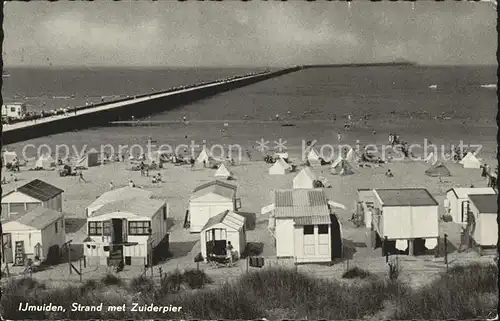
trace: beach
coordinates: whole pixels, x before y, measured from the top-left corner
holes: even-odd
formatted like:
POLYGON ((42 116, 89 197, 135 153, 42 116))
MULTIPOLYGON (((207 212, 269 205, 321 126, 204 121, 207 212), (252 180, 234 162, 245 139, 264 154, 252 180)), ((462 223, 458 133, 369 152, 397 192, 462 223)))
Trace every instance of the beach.
MULTIPOLYGON (((240 146, 241 156, 233 153, 237 165, 230 168, 237 180, 229 182, 238 186, 238 196, 242 199, 243 211, 256 213, 257 225, 255 230, 247 232, 247 241, 264 243, 263 255, 271 263, 275 255, 274 242, 267 228, 267 216, 260 214, 261 208, 272 203, 271 193, 274 189, 291 188, 294 175, 272 176, 266 172, 270 165, 263 162, 264 153, 273 153, 277 140, 286 141, 286 150, 295 164, 302 164, 304 142, 316 141, 316 147, 347 145, 353 147, 371 144, 381 147, 387 144, 389 133, 397 133, 404 141, 422 146, 426 143, 436 145, 440 153, 459 143, 482 146, 479 156, 486 163, 495 164, 496 149, 495 92, 479 88, 479 83, 490 83, 494 73, 486 67, 460 68, 418 67, 371 67, 360 71, 347 68, 306 70, 269 80, 204 100, 154 116, 130 126, 110 126, 55 135, 8 146, 27 158, 36 156, 37 150, 54 152, 57 145, 69 146, 72 154, 93 148, 98 151, 115 152, 121 145, 125 155, 134 144, 146 149, 149 140, 157 147, 166 144, 174 149, 184 144, 206 144, 209 148, 220 145, 227 152, 229 146, 240 146), (267 151, 260 152, 258 142, 262 139, 269 142, 267 151), (427 86, 437 82, 438 90, 431 92, 427 86), (251 151, 252 159, 247 158, 245 150, 251 151), (350 129, 343 127, 350 117, 350 129)), ((215 179, 215 170, 168 165, 160 171, 165 183, 152 184, 150 178, 142 177, 138 171, 130 171, 128 162, 114 162, 83 171, 86 183, 81 182, 75 177, 59 177, 57 171, 27 171, 33 162, 16 174, 18 181, 3 185, 5 193, 35 178, 43 180, 64 190, 63 209, 79 228, 66 236, 75 243, 82 242, 85 236, 85 207, 108 189, 110 181, 117 187, 126 186, 130 179, 141 188, 153 191, 158 198, 166 201, 170 207, 171 228, 170 247, 174 257, 158 266, 167 271, 177 268, 197 267, 193 260, 200 250, 199 235, 190 235, 182 226, 190 194, 196 186, 215 179)), ((343 237, 355 251, 350 260, 327 268, 315 265, 302 266, 298 268, 312 274, 325 277, 341 275, 350 266, 359 266, 378 273, 386 273, 386 263, 379 251, 365 248, 367 229, 354 227, 350 220, 359 188, 388 188, 425 187, 440 202, 440 214, 444 213, 442 203, 446 190, 453 187, 486 186, 486 180, 480 176, 480 170, 463 169, 460 165, 444 160, 453 175, 443 180, 426 176, 424 172, 431 165, 421 161, 404 161, 383 164, 377 168, 360 168, 354 163, 355 174, 343 177, 330 174, 329 165, 312 168, 315 173, 327 178, 332 187, 325 189, 329 199, 345 205, 348 209, 337 212, 343 227, 343 237), (383 174, 390 168, 395 177, 388 178, 383 174)), ((445 268, 442 258, 401 258, 410 281, 418 285, 430 280, 445 268)), ((226 281, 246 270, 245 262, 231 270, 203 268, 220 282, 226 281)), ((74 280, 79 276, 68 274, 66 264, 33 275, 47 280, 56 279, 62 274, 74 280)), ((460 235, 458 224, 440 222, 441 237, 448 232, 450 241, 458 248, 460 235)), ((479 259, 475 253, 454 253, 456 263, 479 259)), ((100 277, 105 270, 86 267, 83 278, 100 277)), ((140 268, 127 266, 122 273, 128 277, 140 275, 140 268)), ((198 149, 183 151, 186 147, 181 147, 182 154, 195 157, 198 149)), ((425 155, 424 147, 415 149, 414 154, 425 155)))

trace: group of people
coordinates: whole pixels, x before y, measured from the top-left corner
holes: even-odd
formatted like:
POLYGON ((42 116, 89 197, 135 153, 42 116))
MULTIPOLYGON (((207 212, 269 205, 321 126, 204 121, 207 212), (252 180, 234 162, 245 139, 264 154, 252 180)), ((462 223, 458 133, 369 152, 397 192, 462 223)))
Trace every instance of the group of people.
POLYGON ((400 136, 394 133, 389 133, 389 136, 388 141, 391 146, 399 145, 401 143, 400 138, 400 136))
POLYGON ((498 169, 498 165, 493 175, 492 172, 491 165, 485 164, 481 166, 482 170, 481 177, 486 178, 487 182, 487 186, 495 188, 497 184, 498 169))

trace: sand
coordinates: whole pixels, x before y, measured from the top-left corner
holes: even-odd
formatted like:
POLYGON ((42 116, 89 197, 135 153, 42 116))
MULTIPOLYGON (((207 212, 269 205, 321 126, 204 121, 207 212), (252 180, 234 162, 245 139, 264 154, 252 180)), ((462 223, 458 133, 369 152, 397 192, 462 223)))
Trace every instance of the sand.
MULTIPOLYGON (((36 178, 46 181, 64 190, 63 199, 63 209, 69 221, 84 223, 86 206, 108 189, 110 181, 117 187, 125 186, 129 180, 133 180, 136 185, 154 192, 156 198, 165 200, 170 206, 170 217, 173 221, 170 238, 170 246, 173 258, 154 267, 154 276, 159 277, 159 267, 164 273, 175 269, 196 268, 197 264, 192 260, 200 252, 199 236, 190 234, 182 226, 191 191, 197 186, 214 179, 215 170, 199 168, 193 169, 188 166, 175 166, 169 163, 160 171, 165 182, 157 184, 151 183, 151 178, 141 176, 140 172, 127 170, 129 163, 117 162, 91 168, 83 171, 87 183, 79 182, 77 177, 59 177, 57 171, 27 171, 27 167, 22 167, 20 173, 16 175, 19 180, 2 186, 5 193, 36 178)), ((357 228, 348 221, 353 211, 356 198, 356 188, 426 187, 442 205, 446 189, 453 187, 486 186, 485 180, 480 177, 480 170, 463 169, 460 165, 449 162, 445 163, 453 174, 440 183, 438 178, 430 178, 423 173, 430 166, 422 162, 399 162, 390 164, 383 164, 378 168, 359 168, 355 166, 356 174, 342 177, 329 174, 329 165, 313 167, 313 171, 327 178, 333 187, 325 189, 328 198, 344 205, 349 209, 336 211, 342 224, 345 244, 351 247, 353 252, 349 260, 331 266, 309 265, 301 265, 297 269, 318 277, 339 278, 346 269, 356 266, 381 274, 387 273, 387 265, 379 250, 367 249, 365 244, 367 228, 357 228), (384 174, 389 167, 394 174, 394 178, 387 178, 384 174)), ((247 233, 247 241, 264 243, 264 250, 262 254, 266 259, 266 267, 277 263, 273 258, 275 252, 273 239, 267 229, 267 217, 260 214, 261 208, 272 203, 271 190, 281 188, 291 188, 294 173, 283 175, 270 175, 266 172, 270 165, 258 160, 250 161, 245 160, 229 168, 237 179, 229 182, 238 186, 238 196, 242 201, 242 211, 257 213, 256 229, 247 233)), ((426 257, 408 257, 400 256, 399 261, 402 268, 402 278, 417 286, 430 280, 445 270, 443 258, 426 257)), ((232 280, 247 270, 246 260, 241 260, 236 267, 214 269, 203 263, 198 264, 218 283, 232 280)), ((57 283, 73 282, 79 278, 76 273, 69 274, 67 263, 36 273, 32 276, 45 280, 53 280, 57 283)), ((441 237, 448 232, 450 242, 458 247, 460 237, 458 224, 440 222, 441 237)), ((459 253, 455 252, 450 255, 450 264, 491 259, 487 257, 479 259, 476 253, 459 253)), ((83 271, 83 279, 100 278, 106 271, 106 267, 85 267, 83 271)), ((79 244, 85 237, 85 225, 81 225, 79 230, 67 234, 67 239, 79 244)), ((127 280, 141 274, 141 267, 127 267, 119 274, 127 280)), ((20 273, 19 268, 10 268, 13 274, 20 273)), ((297 154, 291 156, 299 163, 297 154)), ((445 211, 440 205, 440 215, 445 211)), ((151 176, 159 171, 151 171, 151 176)), ((2 173, 8 177, 10 173, 2 173)))

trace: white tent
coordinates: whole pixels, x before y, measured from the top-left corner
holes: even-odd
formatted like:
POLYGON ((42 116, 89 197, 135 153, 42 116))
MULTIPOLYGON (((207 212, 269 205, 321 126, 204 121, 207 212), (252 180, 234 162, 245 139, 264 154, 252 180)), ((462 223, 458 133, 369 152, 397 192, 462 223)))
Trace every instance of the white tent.
POLYGON ((284 159, 279 158, 269 169, 269 174, 272 175, 283 175, 287 172, 286 171, 290 169, 290 165, 283 160, 284 159))
POLYGON ((293 179, 293 188, 306 188, 310 189, 315 188, 314 184, 318 179, 317 175, 308 167, 304 167, 293 179))
POLYGON ((426 163, 435 164, 438 160, 437 161, 437 156, 433 153, 435 152, 431 152, 424 160, 426 163))
POLYGON ((207 164, 210 160, 211 154, 209 150, 205 147, 204 147, 196 159, 196 163, 201 164, 205 161, 207 164))
POLYGON ((13 163, 15 159, 19 159, 17 157, 17 153, 14 151, 5 151, 3 154, 3 164, 5 167, 5 164, 9 163, 13 163))
POLYGON ((473 153, 469 152, 458 162, 463 165, 464 168, 471 168, 478 169, 481 167, 481 163, 480 161, 473 153))
POLYGON ((354 163, 359 161, 359 158, 355 151, 351 148, 347 153, 345 159, 349 162, 354 163))
POLYGON ((99 165, 99 160, 98 153, 96 152, 89 152, 82 156, 80 159, 76 160, 75 165, 74 163, 75 168, 87 168, 99 165))
POLYGON ((215 175, 213 176, 219 177, 223 177, 227 178, 232 176, 232 173, 228 170, 224 164, 221 164, 215 173, 215 175))
POLYGON ((307 160, 311 162, 319 162, 321 158, 320 155, 315 148, 311 148, 308 153, 306 157, 307 160))
POLYGON ((55 167, 56 165, 55 161, 54 160, 51 155, 46 154, 41 156, 40 157, 37 161, 35 165, 36 168, 42 168, 46 169, 51 167, 55 167))
POLYGON ((354 171, 352 167, 348 161, 339 156, 336 161, 332 163, 331 168, 331 173, 335 175, 337 174, 342 175, 349 175, 354 174, 354 171))

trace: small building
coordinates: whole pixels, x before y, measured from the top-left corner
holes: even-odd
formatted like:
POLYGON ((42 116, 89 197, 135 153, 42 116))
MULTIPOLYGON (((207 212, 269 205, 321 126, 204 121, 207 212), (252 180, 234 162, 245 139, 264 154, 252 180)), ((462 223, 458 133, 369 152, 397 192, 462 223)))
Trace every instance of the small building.
POLYGON ((3 104, 2 107, 2 111, 1 113, 2 117, 10 118, 15 119, 21 119, 25 117, 27 113, 27 107, 25 103, 11 103, 9 104, 3 104))
POLYGON ((402 251, 412 255, 425 252, 425 249, 432 250, 437 246, 439 235, 439 214, 438 210, 439 204, 431 194, 425 188, 403 188, 399 189, 373 189, 374 196, 369 199, 373 200, 372 219, 373 230, 381 243, 387 236, 388 244, 383 245, 388 252, 395 252, 402 251))
POLYGON ((88 152, 79 159, 76 160, 74 165, 76 169, 80 169, 92 167, 100 165, 99 164, 99 154, 96 152, 88 152))
POLYGON ((498 213, 497 195, 493 194, 476 194, 472 195, 469 195, 470 203, 470 214, 469 216, 472 234, 473 244, 483 249, 496 248, 498 237, 497 213, 498 213))
POLYGON ((438 161, 428 168, 425 172, 426 175, 432 177, 447 177, 451 176, 451 172, 450 171, 446 166, 446 165, 441 162, 438 161))
POLYGON ((292 258, 298 263, 330 262, 337 258, 342 257, 342 235, 340 223, 335 215, 331 213, 327 199, 322 189, 292 189, 288 190, 276 190, 273 195, 274 203, 267 208, 272 210, 269 221, 269 227, 275 238, 277 258, 292 258))
POLYGON ((156 257, 155 252, 159 255, 168 250, 168 227, 169 207, 165 201, 142 197, 120 200, 106 204, 95 211, 87 218, 87 232, 88 236, 84 241, 84 253, 90 265, 108 265, 122 261, 126 265, 137 265, 142 266, 154 263, 156 257))
POLYGON ((33 259, 37 256, 41 261, 45 261, 50 264, 58 262, 61 247, 66 241, 64 218, 63 212, 40 206, 14 215, 2 223, 3 231, 3 262, 21 266, 24 266, 28 258, 33 259))
POLYGON ((446 193, 446 197, 443 204, 447 213, 453 218, 453 222, 461 224, 467 222, 467 214, 469 201, 469 195, 484 194, 489 194, 496 195, 497 193, 495 189, 490 187, 485 188, 455 188, 449 189, 446 193))
POLYGON ((293 182, 293 188, 307 188, 311 189, 316 187, 318 187, 314 185, 317 184, 318 178, 316 174, 308 167, 305 167, 294 177, 293 182))
POLYGON ((150 198, 153 196, 153 192, 139 188, 128 186, 123 187, 115 189, 104 193, 100 196, 92 203, 86 208, 87 217, 91 216, 94 211, 96 211, 103 206, 109 203, 112 203, 117 201, 130 199, 140 197, 146 198, 150 198))
POLYGON ((50 184, 38 179, 32 181, 2 196, 1 205, 2 209, 1 214, 2 220, 7 218, 11 215, 23 212, 27 210, 31 210, 39 206, 52 209, 61 212, 63 207, 62 196, 63 190, 50 184))
POLYGON ((4 151, 2 155, 2 161, 3 166, 4 166, 9 163, 13 163, 17 160, 19 160, 15 151, 4 151))
POLYGON ((226 255, 226 249, 229 241, 233 247, 234 258, 238 260, 245 249, 246 243, 245 217, 232 211, 227 210, 213 217, 211 217, 203 228, 200 234, 201 251, 202 255, 205 259, 211 254, 220 255, 226 255))
POLYGON ((228 170, 224 164, 222 163, 217 170, 214 175, 215 177, 219 177, 227 179, 231 177, 232 177, 232 173, 228 170))
POLYGON ((481 167, 481 161, 476 157, 474 153, 470 152, 468 152, 459 162, 459 164, 463 165, 463 168, 476 169, 482 168, 481 167))
POLYGON ((274 164, 269 168, 269 174, 272 175, 283 175, 292 168, 292 167, 281 158, 278 158, 274 164))
POLYGON ((236 198, 237 187, 219 180, 215 180, 201 185, 194 189, 189 202, 188 213, 190 229, 190 233, 199 233, 207 223, 209 219, 227 210, 234 211, 238 211, 241 207, 241 199, 236 198))
POLYGON ((372 218, 374 205, 376 201, 376 197, 372 189, 358 189, 357 192, 356 212, 356 213, 362 217, 366 228, 372 228, 372 218))

